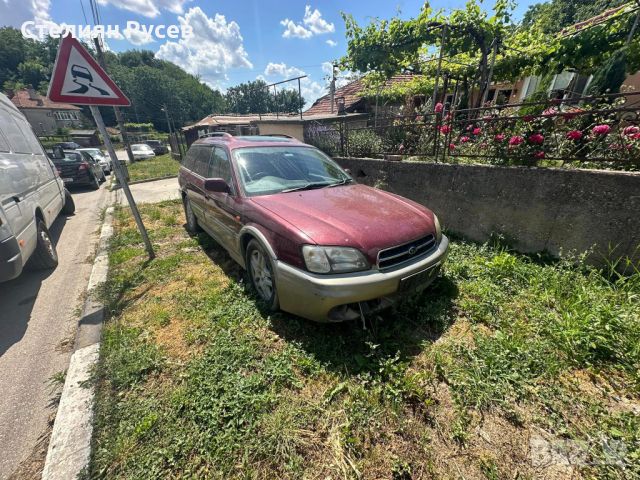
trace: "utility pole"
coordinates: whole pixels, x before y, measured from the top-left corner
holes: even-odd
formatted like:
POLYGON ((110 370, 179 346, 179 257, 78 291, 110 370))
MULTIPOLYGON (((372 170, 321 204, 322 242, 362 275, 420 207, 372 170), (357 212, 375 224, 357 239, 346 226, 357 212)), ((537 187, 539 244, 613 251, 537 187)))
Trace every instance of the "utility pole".
POLYGON ((172 131, 171 124, 169 118, 167 105, 165 104, 162 105, 164 106, 160 109, 165 113, 165 116, 170 136, 172 135, 172 131))
POLYGON ((482 108, 486 101, 490 87, 491 82, 496 58, 498 47, 498 37, 496 36, 493 41, 493 46, 492 57, 488 74, 482 95, 480 106, 482 108))
POLYGON ((336 70, 337 66, 336 64, 332 64, 332 79, 330 85, 330 96, 331 110, 331 114, 335 113, 334 112, 334 105, 336 85, 336 70))
MULTIPOLYGON (((134 163, 135 159, 132 152, 125 127, 124 120, 121 112, 119 107, 115 106, 113 108, 117 123, 119 127, 128 158, 130 163, 134 163)), ((94 42, 99 63, 106 72, 106 66, 100 40, 100 37, 94 38, 94 42)))
MULTIPOLYGON (((434 88, 432 104, 432 109, 435 109, 436 101, 437 103, 439 82, 441 73, 441 68, 443 57, 445 43, 446 39, 446 34, 447 26, 445 23, 442 28, 441 43, 438 61, 437 67, 436 78, 434 88)), ((446 97, 446 86, 444 93, 446 97)))

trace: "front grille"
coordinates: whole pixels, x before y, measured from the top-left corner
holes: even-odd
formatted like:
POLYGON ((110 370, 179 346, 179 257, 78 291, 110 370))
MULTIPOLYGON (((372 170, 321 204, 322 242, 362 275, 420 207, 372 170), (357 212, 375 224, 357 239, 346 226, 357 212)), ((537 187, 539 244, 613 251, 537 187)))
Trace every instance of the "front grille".
POLYGON ((426 236, 414 241, 380 251, 378 255, 378 268, 381 270, 389 269, 414 259, 422 256, 427 253, 437 244, 433 233, 426 236))

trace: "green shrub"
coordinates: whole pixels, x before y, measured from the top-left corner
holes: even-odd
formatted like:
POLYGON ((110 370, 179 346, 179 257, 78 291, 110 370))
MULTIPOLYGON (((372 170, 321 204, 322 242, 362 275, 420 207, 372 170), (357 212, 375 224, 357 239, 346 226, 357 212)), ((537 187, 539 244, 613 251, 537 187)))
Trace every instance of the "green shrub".
POLYGON ((383 150, 383 143, 381 138, 373 131, 366 129, 350 131, 348 137, 348 155, 356 157, 365 157, 381 153, 383 150))

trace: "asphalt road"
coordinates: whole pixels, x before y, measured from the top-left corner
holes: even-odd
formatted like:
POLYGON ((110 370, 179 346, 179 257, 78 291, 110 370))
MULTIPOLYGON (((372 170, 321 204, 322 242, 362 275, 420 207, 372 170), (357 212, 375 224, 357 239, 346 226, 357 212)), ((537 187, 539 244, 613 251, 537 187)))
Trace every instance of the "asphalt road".
POLYGON ((41 454, 33 453, 48 443, 49 423, 55 411, 55 397, 60 388, 53 392, 49 381, 55 374, 66 371, 71 354, 82 301, 92 266, 93 255, 96 247, 101 210, 109 199, 104 184, 98 191, 84 190, 72 191, 76 207, 75 215, 68 217, 60 216, 50 230, 57 247, 60 263, 54 271, 25 272, 15 280, 0 284, 0 479, 7 479, 18 470, 23 471, 26 463, 39 464, 41 454))

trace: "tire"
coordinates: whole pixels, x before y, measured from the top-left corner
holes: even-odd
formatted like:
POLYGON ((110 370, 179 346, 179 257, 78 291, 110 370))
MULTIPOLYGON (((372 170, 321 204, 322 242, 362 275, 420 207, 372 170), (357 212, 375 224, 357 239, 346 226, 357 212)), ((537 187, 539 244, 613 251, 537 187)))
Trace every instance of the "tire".
POLYGON ((75 204, 73 198, 70 193, 67 189, 64 190, 65 198, 65 202, 62 211, 63 214, 68 215, 73 215, 75 212, 75 204))
POLYGON ((274 312, 279 309, 279 302, 275 278, 275 271, 270 257, 266 250, 257 240, 253 239, 249 243, 246 250, 245 261, 249 279, 254 290, 270 311, 274 312))
POLYGON ((37 230, 37 242, 36 247, 29 261, 30 268, 37 270, 42 270, 55 268, 58 264, 58 258, 55 246, 51 240, 48 230, 43 220, 36 218, 37 230))
POLYGON ((197 218, 194 213, 189 200, 186 196, 183 200, 183 204, 185 213, 186 223, 186 228, 188 232, 192 234, 196 234, 203 230, 199 226, 197 218))
POLYGON ((101 170, 101 174, 100 183, 102 183, 106 182, 106 176, 104 172, 104 171, 101 170))
POLYGON ((93 181, 90 186, 91 186, 92 189, 97 190, 100 188, 100 182, 97 177, 93 173, 93 181))

